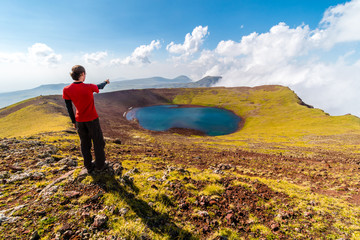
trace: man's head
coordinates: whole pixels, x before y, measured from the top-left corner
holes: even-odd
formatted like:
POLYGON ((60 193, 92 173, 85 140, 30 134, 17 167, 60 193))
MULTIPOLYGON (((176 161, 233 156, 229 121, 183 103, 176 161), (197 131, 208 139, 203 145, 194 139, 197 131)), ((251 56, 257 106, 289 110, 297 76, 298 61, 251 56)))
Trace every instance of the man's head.
POLYGON ((70 74, 73 80, 77 81, 78 79, 79 81, 81 76, 86 74, 85 68, 83 66, 79 65, 76 65, 72 67, 72 72, 70 74))

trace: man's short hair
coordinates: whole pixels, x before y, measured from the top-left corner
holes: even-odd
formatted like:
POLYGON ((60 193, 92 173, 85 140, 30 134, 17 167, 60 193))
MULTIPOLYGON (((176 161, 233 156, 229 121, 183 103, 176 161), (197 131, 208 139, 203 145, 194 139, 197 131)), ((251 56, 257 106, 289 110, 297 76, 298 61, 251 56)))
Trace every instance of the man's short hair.
POLYGON ((72 67, 72 72, 70 74, 73 80, 79 80, 79 78, 81 74, 86 72, 84 67, 80 65, 76 65, 72 67))

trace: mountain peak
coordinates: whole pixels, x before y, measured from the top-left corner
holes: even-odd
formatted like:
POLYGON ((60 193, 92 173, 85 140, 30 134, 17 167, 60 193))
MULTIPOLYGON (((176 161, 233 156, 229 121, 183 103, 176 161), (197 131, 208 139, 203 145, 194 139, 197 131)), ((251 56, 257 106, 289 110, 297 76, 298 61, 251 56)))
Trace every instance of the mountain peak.
POLYGON ((173 80, 185 82, 192 82, 192 80, 188 77, 184 75, 181 75, 173 79, 171 80, 173 80))

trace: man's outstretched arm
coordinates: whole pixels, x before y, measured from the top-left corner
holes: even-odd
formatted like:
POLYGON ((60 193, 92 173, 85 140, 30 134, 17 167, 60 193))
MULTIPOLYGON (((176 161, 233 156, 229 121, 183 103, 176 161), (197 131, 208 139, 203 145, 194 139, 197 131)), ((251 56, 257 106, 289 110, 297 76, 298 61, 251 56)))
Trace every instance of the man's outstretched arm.
POLYGON ((108 79, 103 82, 99 84, 97 84, 98 89, 103 89, 106 85, 110 83, 109 79, 108 79))

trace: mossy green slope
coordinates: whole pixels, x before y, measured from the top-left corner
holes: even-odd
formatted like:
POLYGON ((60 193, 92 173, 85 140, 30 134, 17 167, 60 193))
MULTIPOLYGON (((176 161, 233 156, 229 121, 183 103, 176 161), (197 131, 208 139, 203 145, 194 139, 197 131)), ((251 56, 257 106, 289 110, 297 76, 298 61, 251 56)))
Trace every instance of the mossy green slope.
POLYGON ((241 130, 233 134, 214 138, 214 141, 241 146, 249 146, 249 144, 263 143, 273 145, 279 143, 289 146, 304 147, 312 147, 317 144, 315 140, 321 137, 323 143, 326 140, 332 139, 331 146, 338 147, 338 142, 333 140, 340 138, 344 140, 344 136, 352 136, 360 134, 360 118, 351 115, 339 116, 330 116, 320 109, 311 108, 303 103, 293 91, 286 87, 278 86, 264 86, 252 88, 230 88, 184 89, 181 95, 176 96, 173 101, 176 104, 190 104, 221 107, 231 110, 243 118, 243 126, 241 130))

